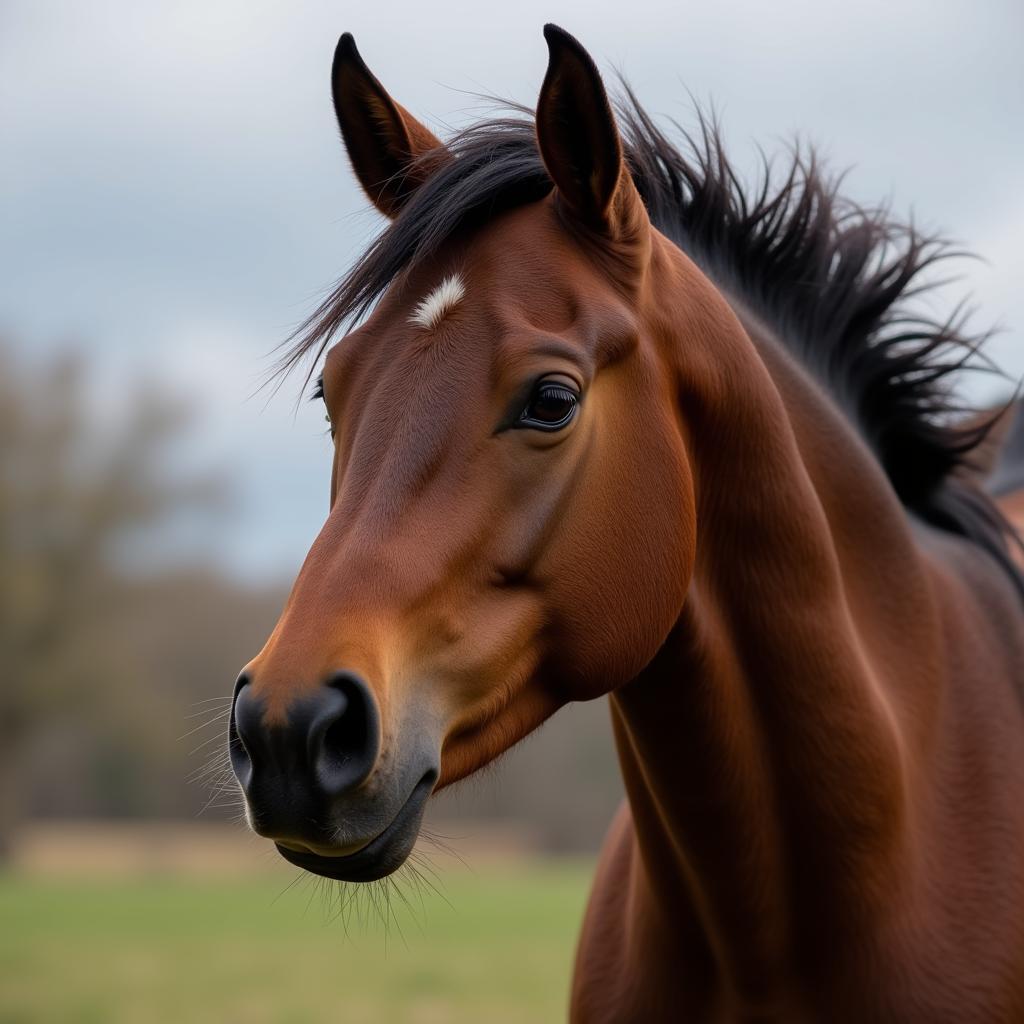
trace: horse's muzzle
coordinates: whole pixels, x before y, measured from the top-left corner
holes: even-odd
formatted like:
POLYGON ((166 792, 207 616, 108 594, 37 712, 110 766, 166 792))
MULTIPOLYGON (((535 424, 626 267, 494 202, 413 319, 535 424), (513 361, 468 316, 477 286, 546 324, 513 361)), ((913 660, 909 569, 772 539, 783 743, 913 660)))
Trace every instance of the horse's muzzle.
POLYGON ((436 768, 417 757, 404 764, 389 763, 386 777, 377 770, 381 743, 378 707, 369 686, 352 672, 337 673, 313 694, 292 702, 285 721, 267 724, 264 704, 244 675, 237 683, 230 722, 229 751, 233 770, 244 793, 250 825, 257 834, 273 840, 282 856, 299 866, 327 877, 364 882, 390 874, 404 861, 416 840, 426 800, 437 778, 436 768))
POLYGON ((353 882, 369 882, 383 877, 398 869, 407 858, 417 839, 425 805, 438 777, 436 770, 430 770, 422 778, 392 821, 381 833, 355 852, 345 855, 329 855, 277 843, 277 850, 285 860, 308 871, 331 879, 353 882))

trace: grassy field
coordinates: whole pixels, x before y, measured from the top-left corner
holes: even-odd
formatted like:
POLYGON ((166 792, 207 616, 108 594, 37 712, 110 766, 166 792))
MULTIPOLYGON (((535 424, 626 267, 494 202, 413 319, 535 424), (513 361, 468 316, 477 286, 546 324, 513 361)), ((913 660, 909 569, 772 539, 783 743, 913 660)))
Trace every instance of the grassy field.
POLYGON ((93 1022, 97 1024, 319 1022, 350 1024, 445 1024, 560 1021, 564 1018, 573 951, 590 875, 589 864, 540 864, 448 870, 436 883, 442 894, 405 884, 410 907, 391 894, 392 915, 378 896, 379 913, 367 900, 343 908, 339 891, 326 893, 303 881, 286 890, 280 878, 233 881, 180 879, 60 880, 0 875, 0 1022, 93 1022))

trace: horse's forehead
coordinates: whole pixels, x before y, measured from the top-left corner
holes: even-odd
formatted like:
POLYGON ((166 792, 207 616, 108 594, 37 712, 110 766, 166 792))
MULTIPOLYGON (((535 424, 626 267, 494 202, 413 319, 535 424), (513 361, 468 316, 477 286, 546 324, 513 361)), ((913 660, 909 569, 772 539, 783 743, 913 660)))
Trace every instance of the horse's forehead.
POLYGON ((575 325, 581 315, 588 321, 602 320, 602 311, 618 306, 611 284, 602 284, 600 275, 568 234, 549 204, 537 203, 504 213, 467 240, 444 247, 438 257, 393 284, 367 322, 331 349, 325 365, 325 376, 344 373, 365 360, 375 365, 375 373, 400 373, 410 363, 436 367, 441 351, 459 362, 458 350, 466 345, 498 351, 508 349, 510 340, 537 331, 558 333, 575 325))
POLYGON ((585 271, 586 261, 550 204, 541 201, 504 213, 466 244, 466 262, 472 267, 480 267, 488 283, 498 290, 516 288, 526 281, 536 284, 535 271, 543 269, 545 281, 571 282, 585 271))
MULTIPOLYGON (((581 313, 588 319, 599 319, 604 308, 619 305, 612 283, 604 280, 599 269, 567 231, 549 205, 538 202, 505 214, 448 256, 448 265, 459 269, 465 287, 460 306, 472 317, 484 317, 495 342, 501 336, 527 327, 556 333, 571 327, 581 313)), ((435 274, 423 287, 425 291, 436 286, 440 279, 435 274)))

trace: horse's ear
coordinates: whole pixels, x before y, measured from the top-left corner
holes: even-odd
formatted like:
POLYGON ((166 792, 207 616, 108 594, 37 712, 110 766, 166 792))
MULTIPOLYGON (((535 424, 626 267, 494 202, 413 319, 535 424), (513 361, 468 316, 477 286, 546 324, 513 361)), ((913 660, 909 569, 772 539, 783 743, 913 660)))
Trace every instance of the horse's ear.
POLYGON ((392 98, 362 60, 351 33, 344 33, 338 42, 332 68, 332 89, 334 105, 343 140, 355 172, 365 192, 381 212, 390 217, 395 217, 407 199, 448 154, 443 143, 392 98), (437 160, 429 158, 430 153, 436 154, 437 160))
POLYGON ((575 38, 557 26, 548 23, 543 30, 549 49, 549 64, 538 102, 536 125, 539 148, 547 170, 556 186, 559 197, 575 216, 596 228, 615 231, 623 199, 640 201, 624 163, 622 144, 611 106, 599 73, 592 59, 575 38))

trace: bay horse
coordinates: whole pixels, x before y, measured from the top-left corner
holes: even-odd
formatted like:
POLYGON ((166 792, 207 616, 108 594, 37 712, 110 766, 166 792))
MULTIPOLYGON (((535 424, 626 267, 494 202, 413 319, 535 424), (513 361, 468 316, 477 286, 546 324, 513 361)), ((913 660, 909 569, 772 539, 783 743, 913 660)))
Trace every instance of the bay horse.
POLYGON ((608 696, 627 797, 605 841, 578 947, 569 1014, 578 1022, 1024 1021, 1024 586, 1008 551, 1010 530, 967 466, 983 432, 958 426, 949 381, 976 347, 960 323, 919 320, 905 302, 942 244, 844 200, 810 154, 746 191, 707 119, 680 150, 629 93, 613 108, 594 62, 573 36, 548 25, 549 64, 536 108, 472 126, 444 144, 387 93, 345 34, 336 48, 331 87, 344 145, 362 189, 391 223, 297 333, 283 366, 325 354, 319 388, 333 432, 330 512, 301 569, 276 628, 236 684, 228 748, 252 828, 292 863, 327 878, 367 882, 396 871, 412 850, 429 795, 478 771, 568 703, 608 696))

